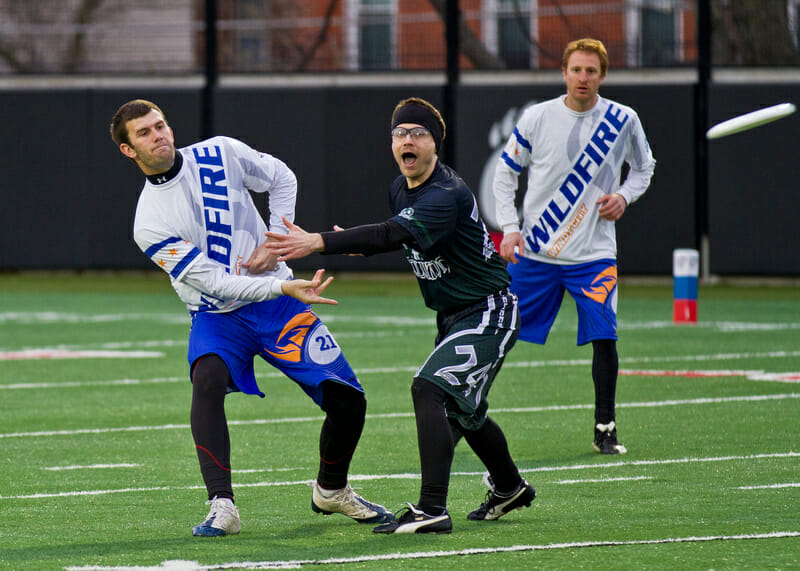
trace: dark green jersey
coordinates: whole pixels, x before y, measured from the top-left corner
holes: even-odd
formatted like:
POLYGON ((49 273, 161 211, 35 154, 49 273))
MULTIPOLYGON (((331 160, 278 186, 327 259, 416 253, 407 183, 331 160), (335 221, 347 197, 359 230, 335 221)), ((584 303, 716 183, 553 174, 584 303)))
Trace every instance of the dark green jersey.
POLYGON ((439 162, 427 182, 409 191, 405 177, 400 176, 393 183, 390 192, 391 220, 403 226, 414 238, 414 243, 403 243, 406 257, 418 281, 426 305, 437 311, 450 312, 471 305, 509 285, 510 279, 505 263, 497 252, 480 216, 476 200, 466 183, 449 167, 439 162))

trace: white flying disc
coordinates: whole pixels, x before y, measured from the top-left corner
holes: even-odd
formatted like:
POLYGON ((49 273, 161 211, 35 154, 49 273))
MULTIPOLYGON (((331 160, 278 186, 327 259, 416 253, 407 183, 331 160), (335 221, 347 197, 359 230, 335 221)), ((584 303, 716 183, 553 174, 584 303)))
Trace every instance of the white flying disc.
POLYGON ((796 106, 791 103, 782 103, 741 115, 735 117, 717 124, 710 128, 706 134, 707 139, 716 139, 754 128, 790 115, 796 111, 796 106))

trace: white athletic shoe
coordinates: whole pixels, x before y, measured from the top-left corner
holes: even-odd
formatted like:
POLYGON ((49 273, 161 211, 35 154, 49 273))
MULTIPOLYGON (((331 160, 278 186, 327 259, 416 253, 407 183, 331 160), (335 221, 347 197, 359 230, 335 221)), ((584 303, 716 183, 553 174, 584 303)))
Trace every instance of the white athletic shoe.
POLYGON ((329 515, 333 513, 340 513, 351 518, 360 523, 384 523, 394 519, 394 515, 383 506, 366 501, 352 490, 349 484, 344 488, 337 490, 324 490, 315 482, 313 486, 312 501, 311 506, 313 511, 325 515, 329 515))
POLYGON ((195 536, 213 537, 239 534, 241 527, 239 513, 238 509, 229 498, 224 498, 217 497, 205 503, 211 506, 210 512, 203 523, 193 528, 191 533, 195 536))

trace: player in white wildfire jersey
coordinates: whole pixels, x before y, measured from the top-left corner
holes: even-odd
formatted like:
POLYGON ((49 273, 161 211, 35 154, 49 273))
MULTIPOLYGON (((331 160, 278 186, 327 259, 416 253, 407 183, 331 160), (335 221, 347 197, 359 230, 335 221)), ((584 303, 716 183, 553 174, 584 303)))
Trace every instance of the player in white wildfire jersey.
POLYGON ((565 290, 575 299, 578 311, 578 345, 593 342, 592 374, 596 393, 594 449, 607 454, 625 453, 626 449, 616 437, 615 398, 618 367, 616 344, 617 275, 615 221, 622 216, 627 206, 637 200, 648 187, 656 164, 637 113, 629 107, 601 97, 598 92, 607 72, 608 54, 599 40, 583 39, 569 43, 562 58, 562 72, 568 93, 525 109, 507 143, 496 168, 494 183, 497 217, 504 234, 499 254, 510 263, 511 290, 519 296, 523 327, 518 338, 543 345, 559 309, 565 290), (528 167, 528 184, 523 203, 523 223, 521 229, 514 201, 520 171, 528 167), (625 162, 631 168, 624 183, 620 186, 621 172, 625 162))
POLYGON ((192 384, 191 427, 211 509, 205 521, 192 529, 195 536, 221 536, 240 532, 239 510, 233 503, 229 436, 224 407, 226 393, 239 391, 264 397, 253 374, 253 358, 258 355, 292 379, 327 413, 320 433, 320 464, 312 495, 312 510, 325 514, 342 513, 362 523, 380 523, 393 520, 391 512, 356 495, 347 481, 349 466, 363 428, 366 406, 363 389, 330 332, 307 304, 337 302, 320 296, 332 278, 323 281, 322 269, 310 280, 294 280, 290 268, 263 248, 267 228, 248 191, 269 193, 270 230, 289 233, 281 218, 293 220, 297 187, 296 177, 282 161, 231 138, 215 137, 176 151, 173 134, 162 111, 150 101, 136 100, 124 104, 112 118, 111 136, 123 154, 135 162, 147 178, 140 195, 134 223, 134 240, 143 252, 170 276, 171 283, 192 316, 188 356, 192 384))

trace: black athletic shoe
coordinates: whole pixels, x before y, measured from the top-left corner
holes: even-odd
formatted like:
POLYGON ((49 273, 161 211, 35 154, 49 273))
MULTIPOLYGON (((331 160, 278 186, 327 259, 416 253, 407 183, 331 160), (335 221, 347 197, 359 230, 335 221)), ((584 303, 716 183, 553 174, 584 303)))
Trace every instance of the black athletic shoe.
POLYGON ((490 489, 487 493, 486 499, 479 508, 470 513, 467 518, 471 520, 495 520, 515 509, 521 509, 524 507, 529 507, 536 496, 534 488, 523 479, 521 483, 515 491, 508 495, 500 495, 494 489, 490 489))
POLYGON ((402 508, 395 516, 395 520, 372 528, 374 533, 390 534, 393 533, 435 533, 440 534, 452 532, 452 521, 446 509, 441 515, 435 516, 429 515, 424 512, 413 505, 409 503, 406 508, 402 508))
POLYGON ((618 441, 615 422, 613 420, 606 424, 596 424, 594 431, 594 436, 593 447, 595 452, 603 454, 626 454, 627 448, 618 441))

